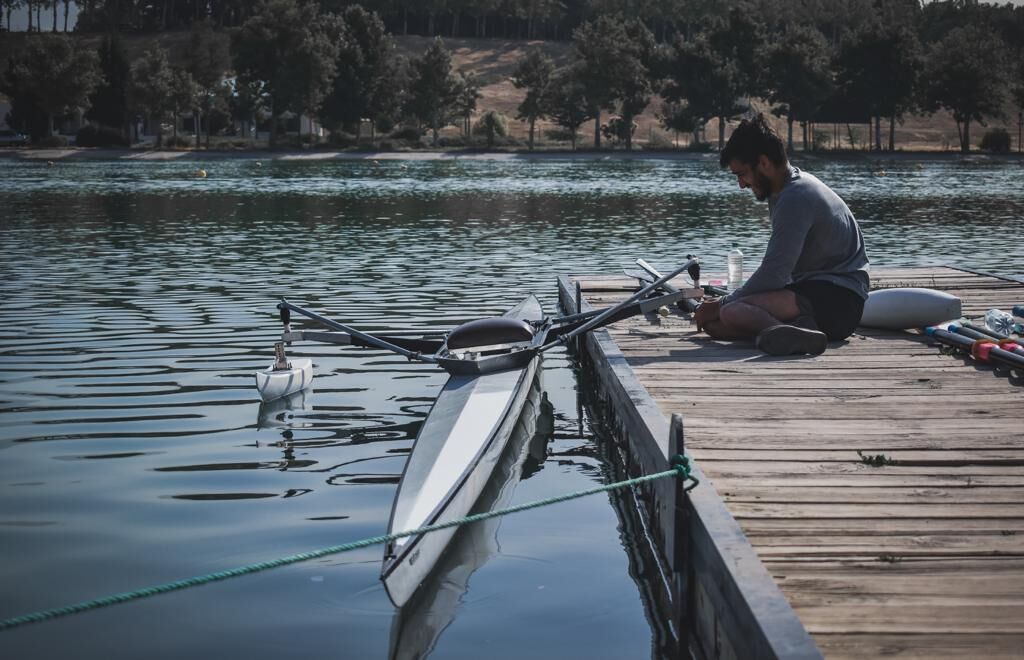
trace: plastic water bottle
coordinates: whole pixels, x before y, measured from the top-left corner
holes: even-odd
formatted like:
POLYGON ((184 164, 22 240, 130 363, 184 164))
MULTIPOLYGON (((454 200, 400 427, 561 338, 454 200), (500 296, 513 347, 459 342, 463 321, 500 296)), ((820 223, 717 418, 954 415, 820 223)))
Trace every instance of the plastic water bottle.
POLYGON ((735 247, 729 251, 727 256, 728 274, 728 289, 735 289, 739 287, 743 280, 743 253, 739 248, 735 247))
POLYGON ((992 331, 1008 336, 1019 330, 1019 325, 1014 322, 1012 315, 1004 311, 997 309, 990 309, 985 315, 985 325, 992 331))

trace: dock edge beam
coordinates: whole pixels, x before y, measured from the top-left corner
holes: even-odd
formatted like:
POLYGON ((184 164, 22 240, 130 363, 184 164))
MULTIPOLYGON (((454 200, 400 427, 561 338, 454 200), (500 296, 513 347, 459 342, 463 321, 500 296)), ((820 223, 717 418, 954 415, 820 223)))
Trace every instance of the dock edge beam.
MULTIPOLYGON (((681 649, 681 657, 714 658, 823 658, 821 653, 714 487, 696 464, 692 471, 702 484, 684 497, 676 480, 663 480, 653 483, 655 543, 674 572, 671 616, 677 619, 673 623, 687 649, 681 649)), ((580 351, 588 356, 599 379, 600 394, 615 408, 611 413, 628 431, 630 459, 646 474, 668 470, 675 449, 683 445, 683 417, 670 424, 606 330, 588 333, 580 351)), ((588 311, 591 307, 577 290, 577 283, 572 276, 563 275, 558 278, 560 303, 569 313, 588 311)))

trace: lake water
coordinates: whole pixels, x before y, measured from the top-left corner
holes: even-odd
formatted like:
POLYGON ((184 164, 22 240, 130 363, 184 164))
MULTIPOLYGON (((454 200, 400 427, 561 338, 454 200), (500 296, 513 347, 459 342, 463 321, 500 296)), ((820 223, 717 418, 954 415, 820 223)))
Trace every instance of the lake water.
MULTIPOLYGON (((530 291, 554 312, 558 273, 617 273, 640 255, 665 270, 697 252, 711 270, 724 270, 726 253, 734 244, 756 259, 767 238, 767 211, 709 158, 682 160, 337 161, 99 162, 0 162, 0 619, 384 533, 397 480, 413 439, 445 377, 439 370, 376 351, 295 345, 292 356, 312 356, 318 373, 312 390, 285 409, 260 408, 251 373, 268 365, 279 330, 274 304, 282 296, 367 330, 451 327, 460 321, 500 312, 530 291)), ((641 658, 658 656, 659 621, 648 609, 629 562, 630 534, 622 529, 607 495, 518 514, 465 536, 466 562, 451 565, 446 598, 437 598, 430 621, 394 611, 379 581, 380 546, 0 633, 4 657, 387 658, 397 643, 410 658, 433 649, 434 658, 641 658)), ((944 264, 1020 277, 1024 252, 1016 238, 1024 213, 1024 168, 1019 164, 909 161, 799 162, 843 194, 862 224, 871 260, 882 265, 944 264)), ((599 438, 579 405, 577 377, 565 352, 555 351, 544 360, 543 388, 552 409, 520 441, 525 461, 498 501, 517 504, 601 483, 610 473, 599 438)))

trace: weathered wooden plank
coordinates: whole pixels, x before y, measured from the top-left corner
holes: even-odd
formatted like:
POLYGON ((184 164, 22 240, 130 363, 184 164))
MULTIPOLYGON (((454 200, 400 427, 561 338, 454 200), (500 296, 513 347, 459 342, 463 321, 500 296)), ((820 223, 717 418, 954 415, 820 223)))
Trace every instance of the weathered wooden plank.
MULTIPOLYGON (((1005 519, 1009 518, 1024 519, 1024 505, 998 503, 976 504, 949 503, 932 505, 924 504, 880 504, 868 503, 850 504, 797 502, 784 504, 770 503, 732 502, 729 508, 738 521, 747 518, 871 518, 885 521, 904 518, 1005 519)), ((898 530, 900 525, 896 521, 890 529, 898 530)), ((1021 546, 1024 553, 1024 542, 1021 546)))
POLYGON ((1024 634, 953 634, 942 632, 925 635, 883 634, 875 632, 863 635, 835 634, 819 631, 814 637, 826 656, 832 660, 859 660, 883 657, 901 660, 963 660, 969 658, 984 658, 988 660, 1020 660, 1024 654, 1024 634))
POLYGON ((975 487, 916 488, 912 487, 846 487, 825 486, 776 487, 750 486, 729 487, 719 482, 717 488, 724 499, 729 502, 796 503, 887 503, 892 502, 930 504, 962 503, 983 504, 987 503, 1024 504, 1024 483, 1014 489, 1001 486, 975 487))

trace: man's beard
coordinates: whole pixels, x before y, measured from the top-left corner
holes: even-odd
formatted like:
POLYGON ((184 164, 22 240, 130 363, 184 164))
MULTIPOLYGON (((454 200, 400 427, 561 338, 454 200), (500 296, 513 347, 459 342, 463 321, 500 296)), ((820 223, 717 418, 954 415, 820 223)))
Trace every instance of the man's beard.
POLYGON ((756 170, 755 169, 754 174, 755 181, 751 188, 756 200, 760 202, 766 201, 771 196, 771 181, 769 177, 756 170))

